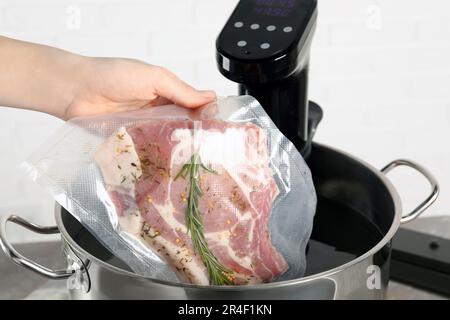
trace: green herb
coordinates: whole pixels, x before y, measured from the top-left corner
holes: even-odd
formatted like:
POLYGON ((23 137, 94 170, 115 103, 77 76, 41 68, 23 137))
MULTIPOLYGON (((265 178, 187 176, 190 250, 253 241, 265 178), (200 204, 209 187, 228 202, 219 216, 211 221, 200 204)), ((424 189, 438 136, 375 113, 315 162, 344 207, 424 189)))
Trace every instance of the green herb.
POLYGON ((198 252, 207 269, 210 279, 210 283, 214 285, 232 285, 234 277, 233 272, 224 267, 213 254, 209 248, 203 232, 203 226, 201 214, 198 203, 199 199, 203 194, 198 181, 200 168, 210 173, 217 174, 217 172, 203 165, 198 154, 193 154, 189 162, 183 166, 176 176, 174 180, 176 180, 181 177, 184 179, 189 176, 189 194, 187 199, 186 220, 186 226, 188 231, 191 235, 192 244, 195 252, 198 252))
POLYGON ((140 178, 140 175, 139 177, 135 174, 137 173, 131 172, 131 176, 133 177, 133 183, 137 183, 140 178))

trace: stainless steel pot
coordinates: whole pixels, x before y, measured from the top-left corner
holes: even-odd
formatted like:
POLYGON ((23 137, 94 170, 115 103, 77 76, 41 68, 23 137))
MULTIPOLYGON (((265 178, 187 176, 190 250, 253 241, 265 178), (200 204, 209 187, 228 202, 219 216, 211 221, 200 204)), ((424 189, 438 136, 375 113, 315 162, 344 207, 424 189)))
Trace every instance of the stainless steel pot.
POLYGON ((439 190, 437 182, 429 172, 414 162, 403 160, 393 161, 380 171, 348 154, 326 146, 314 144, 309 163, 319 199, 313 232, 308 250, 308 264, 307 275, 301 279, 250 286, 207 287, 167 282, 135 275, 124 262, 115 257, 75 219, 66 211, 57 205, 55 214, 57 227, 41 227, 13 215, 3 217, 0 226, 0 243, 4 252, 16 263, 50 279, 66 279, 72 299, 259 299, 380 299, 384 297, 389 278, 391 240, 400 225, 416 218, 436 200, 439 190), (37 233, 46 234, 60 233, 68 267, 61 270, 52 270, 40 265, 17 252, 6 238, 6 226, 8 222, 16 223, 37 233), (411 212, 403 215, 398 194, 384 174, 399 166, 407 166, 420 172, 431 184, 431 194, 411 212))

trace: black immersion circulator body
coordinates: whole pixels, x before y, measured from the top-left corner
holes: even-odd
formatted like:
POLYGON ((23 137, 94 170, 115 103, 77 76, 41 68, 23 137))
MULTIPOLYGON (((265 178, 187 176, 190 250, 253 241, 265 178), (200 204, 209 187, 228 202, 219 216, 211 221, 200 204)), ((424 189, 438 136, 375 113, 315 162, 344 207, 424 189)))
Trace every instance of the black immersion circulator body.
POLYGON ((257 99, 274 122, 287 138, 293 142, 305 158, 309 155, 311 141, 314 134, 315 128, 322 118, 322 111, 318 105, 308 101, 308 73, 310 49, 317 18, 317 0, 241 0, 238 4, 219 36, 216 43, 218 68, 223 75, 233 81, 239 83, 239 95, 251 95, 257 99))
POLYGON ((287 78, 264 85, 249 85, 239 84, 239 95, 250 95, 256 98, 277 126, 289 140, 293 142, 299 150, 306 152, 307 147, 306 143, 308 140, 308 122, 304 119, 308 119, 309 111, 307 96, 308 66, 306 66, 302 69, 297 71, 287 78))

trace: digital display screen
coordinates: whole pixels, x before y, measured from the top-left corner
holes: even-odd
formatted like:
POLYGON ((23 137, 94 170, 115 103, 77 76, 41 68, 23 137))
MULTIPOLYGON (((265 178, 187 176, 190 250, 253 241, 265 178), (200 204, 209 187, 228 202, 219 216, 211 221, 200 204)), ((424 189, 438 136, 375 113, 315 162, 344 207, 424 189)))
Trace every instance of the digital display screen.
POLYGON ((293 10, 295 6, 295 0, 254 0, 255 6, 253 10, 256 15, 261 16, 287 17, 293 10))

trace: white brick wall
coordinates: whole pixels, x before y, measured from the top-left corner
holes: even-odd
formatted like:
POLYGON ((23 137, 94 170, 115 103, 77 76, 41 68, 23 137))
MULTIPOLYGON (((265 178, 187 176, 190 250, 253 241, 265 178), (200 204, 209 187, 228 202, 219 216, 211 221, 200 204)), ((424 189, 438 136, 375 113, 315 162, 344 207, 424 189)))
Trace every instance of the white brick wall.
MULTIPOLYGON (((450 214, 450 145, 447 141, 450 133, 450 2, 446 0, 319 0, 319 23, 312 50, 310 98, 320 103, 325 111, 325 118, 317 134, 316 140, 344 149, 379 167, 398 157, 412 158, 428 168, 440 179, 442 194, 436 205, 430 209, 428 215, 450 214)), ((222 96, 236 93, 235 85, 222 77, 216 69, 214 57, 214 40, 238 0, 131 0, 0 0, 0 34, 17 38, 56 46, 86 55, 117 56, 131 57, 166 66, 195 86, 214 89, 222 96)), ((0 108, 0 213, 13 212, 23 215, 43 224, 51 224, 53 220, 53 202, 47 194, 31 183, 18 166, 61 122, 46 115, 27 111, 0 108)), ((401 192, 406 208, 411 208, 428 190, 421 178, 406 170, 392 176, 401 192)), ((28 233, 12 229, 13 239, 18 241, 35 240, 28 233)))

